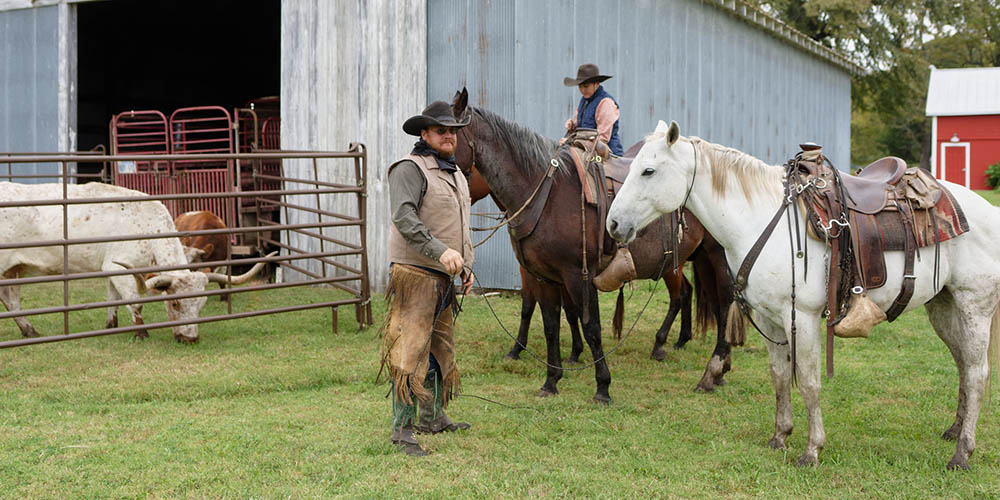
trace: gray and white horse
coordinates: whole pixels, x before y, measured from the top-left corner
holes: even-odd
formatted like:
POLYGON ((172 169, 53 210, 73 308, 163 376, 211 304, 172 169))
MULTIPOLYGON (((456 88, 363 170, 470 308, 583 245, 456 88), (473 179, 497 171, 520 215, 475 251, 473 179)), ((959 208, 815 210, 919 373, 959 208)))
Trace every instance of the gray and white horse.
MULTIPOLYGON (((632 163, 628 177, 609 210, 607 230, 619 241, 630 242, 642 228, 662 215, 685 205, 725 248, 729 265, 734 274, 782 202, 784 167, 768 165, 748 154, 693 137, 681 137, 677 124, 660 122, 632 163)), ((957 440, 956 452, 947 467, 965 469, 976 444, 976 426, 990 369, 988 350, 1000 337, 1000 256, 1000 210, 964 186, 942 182, 965 211, 971 231, 940 244, 940 274, 937 288, 933 287, 934 259, 926 258, 915 262, 915 289, 906 311, 925 305, 931 325, 951 351, 959 370, 959 397, 955 421, 942 437, 957 440)), ((766 341, 777 402, 774 434, 768 445, 783 449, 793 426, 790 392, 793 368, 807 409, 809 429, 808 445, 796 464, 815 465, 826 440, 820 408, 820 363, 823 340, 820 319, 826 307, 826 282, 823 278, 829 257, 823 243, 806 237, 807 253, 827 257, 808 259, 808 270, 804 260, 797 259, 792 273, 789 231, 774 230, 749 276, 745 296, 753 310, 755 322, 772 341, 766 341), (788 343, 792 325, 791 285, 795 281, 796 367, 792 365, 788 343)), ((887 310, 901 288, 905 255, 899 252, 886 252, 887 285, 867 292, 883 311, 887 310)), ((786 228, 787 220, 779 220, 777 228, 786 228)))

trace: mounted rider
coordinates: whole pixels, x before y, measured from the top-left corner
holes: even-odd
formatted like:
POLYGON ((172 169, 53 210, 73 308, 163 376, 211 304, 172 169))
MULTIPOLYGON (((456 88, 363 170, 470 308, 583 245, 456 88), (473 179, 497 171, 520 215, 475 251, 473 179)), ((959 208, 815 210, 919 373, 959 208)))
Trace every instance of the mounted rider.
POLYGON ((420 137, 410 154, 389 166, 388 175, 392 221, 388 250, 391 272, 386 298, 390 305, 383 331, 382 368, 387 370, 392 382, 393 419, 390 441, 403 452, 414 457, 428 454, 415 439, 414 432, 435 433, 468 429, 470 424, 453 422, 443 411, 459 387, 459 376, 454 349, 453 327, 457 306, 454 277, 461 277, 463 294, 473 285, 473 248, 469 231, 470 197, 466 178, 457 168, 454 157, 458 129, 469 124, 471 115, 456 119, 447 103, 437 100, 402 125, 405 133, 420 137))
MULTIPOLYGON (((582 96, 575 114, 566 121, 565 126, 570 135, 562 141, 586 152, 575 157, 587 201, 596 206, 599 214, 605 213, 610 200, 598 200, 591 183, 603 188, 599 191, 614 190, 609 184, 621 184, 627 171, 627 165, 622 165, 614 174, 612 165, 607 162, 609 154, 619 159, 624 153, 619 134, 619 124, 620 110, 617 102, 600 83, 613 77, 602 75, 597 65, 588 63, 579 66, 576 78, 567 77, 562 81, 567 87, 577 86, 582 96), (602 157, 596 168, 597 173, 590 173, 591 162, 597 160, 597 156, 602 157)), ((606 245, 600 245, 602 251, 601 259, 603 271, 593 279, 593 283, 599 290, 607 292, 621 289, 623 283, 636 278, 635 266, 630 252, 625 246, 614 251, 615 245, 608 239, 606 245)))
POLYGON ((575 114, 566 121, 565 127, 569 132, 580 128, 597 130, 599 138, 608 145, 612 154, 616 156, 623 156, 624 152, 619 135, 619 121, 620 113, 618 103, 603 87, 600 83, 613 77, 600 74, 598 65, 588 63, 579 66, 576 78, 566 77, 563 81, 564 85, 568 87, 577 86, 582 96, 575 114))

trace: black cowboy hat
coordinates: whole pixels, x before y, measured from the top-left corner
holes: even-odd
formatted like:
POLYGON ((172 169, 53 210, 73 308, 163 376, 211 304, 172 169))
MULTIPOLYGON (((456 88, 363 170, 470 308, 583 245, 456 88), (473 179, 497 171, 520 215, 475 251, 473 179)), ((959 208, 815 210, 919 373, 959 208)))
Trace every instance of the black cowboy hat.
POLYGON ((467 126, 471 120, 471 115, 466 113, 463 120, 460 121, 456 119, 449 104, 443 101, 435 101, 426 107, 421 113, 410 118, 405 121, 402 128, 408 135, 420 136, 423 129, 433 126, 441 126, 459 128, 467 126))
POLYGON ((564 78, 564 85, 569 87, 581 85, 586 83, 597 82, 601 82, 611 78, 609 75, 601 75, 597 65, 588 63, 579 66, 576 79, 568 77, 564 78))

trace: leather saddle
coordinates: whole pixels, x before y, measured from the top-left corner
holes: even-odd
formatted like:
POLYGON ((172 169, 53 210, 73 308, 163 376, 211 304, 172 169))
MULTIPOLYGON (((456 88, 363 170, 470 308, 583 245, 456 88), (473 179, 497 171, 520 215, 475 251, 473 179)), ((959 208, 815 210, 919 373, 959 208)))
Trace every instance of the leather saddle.
POLYGON ((865 288, 879 288, 886 283, 885 251, 905 251, 904 288, 887 315, 891 322, 905 307, 912 292, 912 262, 917 248, 933 245, 961 234, 969 229, 961 208, 946 189, 925 171, 915 167, 909 168, 901 158, 885 157, 870 164, 855 175, 835 171, 816 146, 804 145, 802 156, 796 165, 808 195, 804 197, 809 221, 810 236, 833 243, 843 230, 849 231, 850 241, 847 262, 840 263, 843 273, 850 277, 843 284, 848 286, 859 285, 865 288))

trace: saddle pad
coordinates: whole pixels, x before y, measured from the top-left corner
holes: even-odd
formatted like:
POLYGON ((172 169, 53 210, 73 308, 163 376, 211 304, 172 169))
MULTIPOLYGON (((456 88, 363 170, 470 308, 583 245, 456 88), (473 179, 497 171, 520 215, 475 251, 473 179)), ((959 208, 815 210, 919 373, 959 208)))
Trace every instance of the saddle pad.
MULTIPOLYGON (((944 194, 935 205, 933 210, 914 210, 914 217, 915 221, 914 228, 915 236, 918 248, 934 245, 936 241, 945 241, 956 237, 968 231, 969 227, 964 212, 947 189, 941 186, 944 194), (935 221, 936 220, 937 237, 935 241, 935 221)), ((903 228, 897 211, 886 211, 875 215, 884 251, 904 251, 903 228)))
POLYGON ((593 171, 589 170, 583 160, 583 156, 587 153, 575 147, 569 147, 578 176, 584 189, 585 198, 587 203, 591 205, 596 205, 598 184, 593 177, 593 171))

